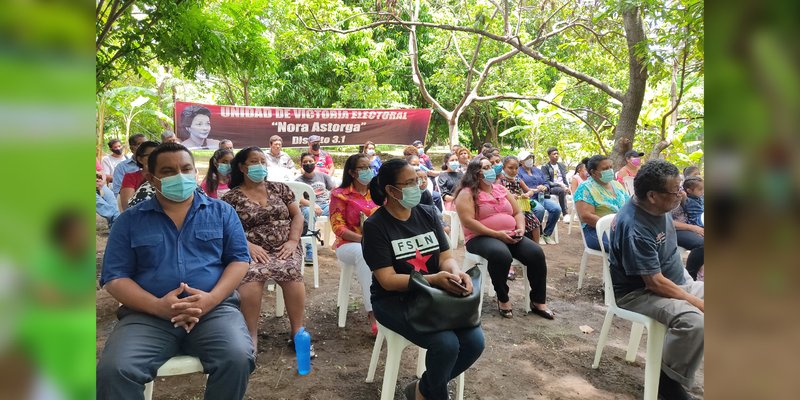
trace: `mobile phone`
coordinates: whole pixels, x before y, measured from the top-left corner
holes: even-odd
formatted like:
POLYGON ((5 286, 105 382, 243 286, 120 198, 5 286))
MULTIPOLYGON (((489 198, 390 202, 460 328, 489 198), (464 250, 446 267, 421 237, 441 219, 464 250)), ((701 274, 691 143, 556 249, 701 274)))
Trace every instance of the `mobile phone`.
POLYGON ((516 231, 516 230, 512 231, 509 231, 509 236, 514 239, 517 239, 522 237, 522 235, 518 235, 516 231))
POLYGON ((467 288, 463 285, 452 279, 448 278, 449 281, 460 288, 465 291, 467 291, 467 288))

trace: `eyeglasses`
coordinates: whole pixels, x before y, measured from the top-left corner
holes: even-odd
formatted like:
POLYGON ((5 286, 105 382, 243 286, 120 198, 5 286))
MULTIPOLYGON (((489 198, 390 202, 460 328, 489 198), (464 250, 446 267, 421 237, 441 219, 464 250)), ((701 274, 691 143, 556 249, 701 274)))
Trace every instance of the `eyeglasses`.
POLYGON ((666 194, 670 194, 676 196, 676 197, 680 197, 681 196, 681 192, 680 191, 676 192, 664 191, 657 191, 655 192, 666 194))
POLYGON ((415 180, 410 180, 402 183, 398 183, 393 186, 400 187, 404 187, 409 186, 416 183, 419 186, 426 182, 425 181, 426 178, 420 177, 419 177, 415 180))

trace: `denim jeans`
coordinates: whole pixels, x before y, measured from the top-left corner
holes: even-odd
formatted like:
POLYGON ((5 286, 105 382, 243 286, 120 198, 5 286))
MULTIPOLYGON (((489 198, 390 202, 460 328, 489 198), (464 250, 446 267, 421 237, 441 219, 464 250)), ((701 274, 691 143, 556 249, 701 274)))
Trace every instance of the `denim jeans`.
POLYGON ((383 325, 420 347, 427 349, 426 360, 426 370, 420 378, 419 390, 427 400, 448 400, 447 386, 448 382, 468 369, 480 356, 484 348, 484 336, 481 327, 468 328, 430 333, 421 333, 414 330, 405 318, 406 303, 398 297, 374 299, 374 313, 377 320, 383 325))
MULTIPOLYGON (((596 228, 592 227, 587 224, 582 227, 587 246, 591 249, 600 251, 600 246, 597 235, 596 228)), ((610 248, 609 242, 607 236, 603 236, 603 243, 607 253, 610 248)))
POLYGON ((104 186, 102 188, 102 196, 96 192, 96 213, 107 220, 110 228, 114 221, 121 214, 117 206, 117 202, 116 198, 112 192, 108 187, 104 186))
MULTIPOLYGON (((322 210, 321 216, 329 216, 329 203, 325 203, 321 204, 318 204, 322 210)), ((305 220, 308 224, 310 206, 301 206, 301 211, 305 220)), ((310 259, 312 256, 312 252, 311 245, 306 245, 306 260, 310 259)), ((308 230, 313 230, 316 228, 309 225, 308 230)))
POLYGON ((549 214, 547 223, 544 227, 543 234, 548 236, 552 235, 558 221, 562 212, 561 208, 558 203, 552 199, 544 199, 542 203, 537 199, 535 207, 532 208, 532 211, 539 220, 540 222, 543 221, 545 210, 549 214))

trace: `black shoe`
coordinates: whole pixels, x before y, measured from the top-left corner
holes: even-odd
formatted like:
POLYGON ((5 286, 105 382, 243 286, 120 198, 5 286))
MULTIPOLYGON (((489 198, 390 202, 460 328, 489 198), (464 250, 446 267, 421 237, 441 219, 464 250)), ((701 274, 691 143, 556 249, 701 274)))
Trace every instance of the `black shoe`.
POLYGON ((659 399, 666 400, 691 400, 693 399, 681 384, 669 377, 662 371, 660 374, 658 394, 659 399))
POLYGON ((416 390, 418 382, 418 380, 415 380, 410 383, 404 388, 404 393, 407 400, 416 400, 416 390))

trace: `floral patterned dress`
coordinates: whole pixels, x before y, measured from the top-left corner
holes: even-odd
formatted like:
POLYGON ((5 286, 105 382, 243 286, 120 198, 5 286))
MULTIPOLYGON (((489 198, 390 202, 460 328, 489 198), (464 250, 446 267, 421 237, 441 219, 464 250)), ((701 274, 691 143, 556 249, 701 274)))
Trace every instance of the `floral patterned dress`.
MULTIPOLYGON (((502 183, 508 191, 516 197, 514 198, 519 198, 523 193, 519 182, 520 178, 516 176, 510 179, 503 174, 500 178, 502 183)), ((541 225, 539 220, 533 213, 532 211, 524 211, 525 225, 525 235, 529 236, 535 229, 539 229, 541 225)))
POLYGON ((303 278, 301 273, 302 253, 300 244, 292 255, 285 259, 278 259, 277 254, 280 247, 288 240, 291 227, 291 218, 288 207, 294 200, 294 194, 288 186, 282 183, 268 181, 263 183, 266 187, 268 199, 265 207, 247 197, 238 187, 231 190, 223 196, 222 200, 230 204, 236 211, 241 221, 248 241, 262 247, 267 253, 268 262, 263 264, 252 261, 242 283, 255 282, 263 282, 269 279, 273 279, 277 282, 301 282, 303 278))

